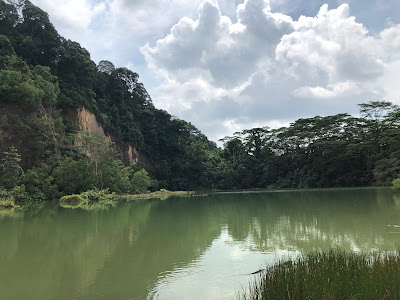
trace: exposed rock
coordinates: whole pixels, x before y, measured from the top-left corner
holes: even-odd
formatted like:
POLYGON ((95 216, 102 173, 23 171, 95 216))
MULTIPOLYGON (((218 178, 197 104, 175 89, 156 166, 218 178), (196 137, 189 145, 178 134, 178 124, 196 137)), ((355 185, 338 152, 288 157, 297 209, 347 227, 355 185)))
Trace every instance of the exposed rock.
POLYGON ((67 118, 71 121, 77 126, 79 132, 80 131, 93 133, 97 133, 104 137, 104 139, 110 141, 111 143, 111 137, 105 134, 103 127, 99 124, 94 114, 82 107, 83 108, 73 109, 69 109, 67 113, 67 118))
MULTIPOLYGON (((131 164, 135 164, 139 161, 140 155, 135 146, 129 143, 123 143, 117 142, 115 138, 112 137, 112 135, 107 135, 104 130, 101 124, 97 121, 96 116, 85 108, 81 107, 82 108, 68 110, 67 114, 67 118, 77 127, 77 130, 81 132, 96 133, 103 137, 107 141, 108 141, 114 146, 117 151, 119 158, 126 162, 131 164)), ((79 141, 75 140, 75 145, 79 145, 79 141)))

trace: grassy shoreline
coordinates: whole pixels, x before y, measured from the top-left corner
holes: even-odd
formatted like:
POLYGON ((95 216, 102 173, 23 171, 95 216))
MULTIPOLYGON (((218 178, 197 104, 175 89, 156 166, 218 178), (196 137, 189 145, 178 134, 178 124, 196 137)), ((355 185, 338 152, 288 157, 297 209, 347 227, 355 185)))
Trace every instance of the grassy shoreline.
POLYGON ((142 194, 126 194, 118 195, 118 198, 128 201, 144 200, 151 199, 159 199, 163 200, 174 196, 177 197, 186 197, 190 196, 195 195, 195 191, 175 191, 161 190, 159 191, 142 194))
POLYGON ((165 189, 158 191, 150 193, 150 192, 142 194, 126 194, 118 195, 114 193, 111 193, 107 190, 90 190, 80 194, 69 195, 61 197, 59 201, 60 205, 64 208, 82 208, 86 209, 91 207, 98 206, 105 208, 105 207, 112 206, 116 205, 119 201, 135 201, 153 199, 159 199, 163 200, 172 197, 188 197, 196 195, 196 193, 192 191, 169 191, 165 189))
POLYGON ((250 284, 247 290, 238 296, 242 299, 366 299, 400 299, 400 251, 387 254, 374 254, 370 255, 344 252, 345 251, 329 251, 327 252, 314 252, 267 268, 254 280, 250 284))

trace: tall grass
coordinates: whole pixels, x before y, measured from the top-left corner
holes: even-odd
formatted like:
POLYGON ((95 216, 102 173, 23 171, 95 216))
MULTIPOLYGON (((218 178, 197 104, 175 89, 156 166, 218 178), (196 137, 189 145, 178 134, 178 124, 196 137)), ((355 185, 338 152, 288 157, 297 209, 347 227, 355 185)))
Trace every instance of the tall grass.
POLYGON ((243 299, 339 299, 400 299, 400 255, 399 251, 389 254, 375 254, 371 255, 351 253, 340 251, 329 251, 327 252, 317 252, 301 256, 300 258, 279 263, 266 269, 257 279, 250 283, 248 290, 242 293, 239 297, 243 299))

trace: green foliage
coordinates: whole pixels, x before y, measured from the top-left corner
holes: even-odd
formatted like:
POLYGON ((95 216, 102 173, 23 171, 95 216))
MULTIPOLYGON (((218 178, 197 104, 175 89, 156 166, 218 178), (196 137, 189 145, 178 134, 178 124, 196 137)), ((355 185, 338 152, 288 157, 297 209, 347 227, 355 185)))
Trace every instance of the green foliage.
POLYGON ((15 207, 14 197, 8 197, 4 198, 0 196, 0 212, 3 209, 11 209, 15 207))
MULTIPOLYGON (((49 21, 47 14, 27 1, 22 12, 23 18, 19 18, 16 8, 12 5, 3 5, 1 9, 8 18, 0 19, 0 33, 7 34, 15 50, 14 54, 7 39, 3 38, 3 62, 6 80, 2 81, 6 88, 3 102, 18 105, 20 109, 25 109, 36 114, 29 121, 19 113, 14 119, 20 122, 11 121, 7 126, 7 136, 15 136, 15 140, 24 140, 33 143, 29 153, 24 153, 23 167, 31 168, 45 161, 39 154, 46 152, 47 158, 64 150, 68 156, 74 153, 61 143, 66 141, 61 128, 54 126, 51 132, 40 123, 41 117, 38 113, 43 105, 62 109, 65 113, 72 108, 83 106, 93 112, 106 130, 121 145, 132 144, 148 162, 147 166, 161 187, 173 189, 185 189, 209 185, 212 181, 212 164, 210 151, 217 148, 191 124, 174 118, 166 112, 154 108, 151 98, 142 84, 138 82, 138 74, 126 68, 115 68, 111 62, 101 61, 97 67, 90 58, 90 54, 77 43, 62 39, 49 21), (49 144, 50 140, 62 142, 55 145, 49 144)), ((81 144, 87 148, 83 153, 93 152, 88 166, 94 170, 94 185, 101 187, 107 186, 116 191, 126 190, 126 171, 119 172, 122 185, 116 180, 111 183, 108 170, 122 170, 102 154, 102 146, 90 136, 90 141, 81 144)), ((14 140, 7 140, 7 144, 15 144, 14 140)), ((58 189, 63 191, 64 187, 62 182, 58 189)))
POLYGON ((363 118, 355 118, 345 114, 323 117, 317 117, 297 120, 288 127, 269 131, 265 128, 255 128, 237 133, 232 137, 223 138, 224 147, 216 174, 220 188, 244 188, 271 187, 302 188, 347 186, 390 185, 391 180, 400 175, 400 158, 397 152, 400 142, 399 108, 388 102, 381 102, 377 101, 361 105, 363 118))
POLYGON ((94 132, 78 132, 78 134, 74 137, 76 142, 77 142, 79 151, 83 153, 87 156, 93 161, 98 164, 115 156, 115 150, 111 147, 110 142, 98 133, 94 132))
POLYGON ((394 191, 395 190, 400 191, 400 178, 397 178, 392 181, 394 191))
POLYGON ((398 251, 393 254, 379 254, 369 255, 336 251, 318 252, 308 254, 296 259, 291 259, 266 268, 260 275, 259 279, 250 284, 249 290, 241 295, 240 299, 358 299, 397 299, 400 294, 400 285, 398 279, 400 275, 400 257, 398 251))
POLYGON ((34 86, 34 81, 29 78, 26 78, 22 73, 18 71, 8 70, 0 70, 0 101, 11 103, 22 106, 28 109, 37 109, 39 105, 41 100, 44 96, 44 92, 34 86))
POLYGON ((14 147, 10 147, 8 152, 3 152, 3 157, 0 162, 0 185, 6 189, 12 189, 19 184, 20 180, 24 173, 22 169, 19 164, 21 157, 18 153, 17 149, 14 147))
POLYGON ((105 73, 109 75, 110 75, 115 71, 115 67, 113 63, 109 61, 105 60, 101 60, 103 61, 100 61, 97 67, 98 71, 101 72, 105 73))
POLYGON ((143 169, 139 171, 134 173, 131 179, 131 191, 134 193, 139 194, 146 193, 151 184, 151 181, 149 175, 148 177, 148 172, 143 169))
POLYGON ((48 107, 56 104, 57 98, 60 91, 59 89, 57 77, 52 75, 49 67, 39 66, 41 65, 36 65, 32 70, 32 74, 35 82, 35 86, 43 92, 43 95, 41 101, 43 106, 48 107))
POLYGON ((47 162, 48 163, 43 163, 39 166, 28 170, 23 178, 22 183, 26 186, 26 190, 34 199, 39 200, 52 199, 57 199, 61 196, 59 190, 59 188, 54 178, 51 174, 55 166, 56 161, 54 159, 47 162))
POLYGON ((110 205, 114 205, 116 198, 116 193, 110 193, 108 189, 100 190, 89 190, 80 194, 76 194, 64 196, 59 199, 60 203, 62 207, 67 208, 81 208, 91 210, 89 209, 102 208, 106 208, 110 205))
POLYGON ((159 191, 160 189, 158 180, 152 179, 151 181, 150 179, 150 183, 149 190, 152 192, 159 191))
POLYGON ((375 163, 375 166, 373 170, 374 179, 376 185, 385 186, 390 186, 394 177, 395 179, 400 173, 400 160, 399 160, 395 158, 386 158, 380 160, 375 163))
POLYGON ((0 150, 5 150, 7 145, 18 145, 18 149, 22 156, 21 166, 25 168, 29 168, 41 162, 43 158, 51 156, 56 152, 59 145, 58 136, 63 130, 63 124, 57 121, 59 117, 53 107, 56 102, 59 92, 57 78, 52 75, 48 67, 37 66, 29 68, 27 64, 19 57, 13 51, 9 41, 6 37, 0 35, 0 40, 4 51, 1 51, 0 60, 0 107, 4 108, 5 114, 1 119, 0 124, 0 129, 2 137, 2 142, 0 146, 0 150))
POLYGON ((10 192, 6 189, 4 187, 0 186, 0 197, 8 197, 10 194, 10 192))
POLYGON ((35 200, 26 190, 26 189, 25 185, 17 185, 19 186, 15 186, 11 191, 11 195, 19 202, 26 203, 35 200))
POLYGON ((85 203, 89 200, 81 195, 75 194, 71 194, 73 195, 67 195, 60 198, 60 203, 63 204, 78 204, 85 203))
POLYGON ((115 200, 116 198, 116 194, 114 193, 110 193, 109 189, 105 189, 99 190, 95 189, 97 190, 89 190, 80 194, 80 196, 88 200, 89 201, 94 201, 111 200, 115 200))
POLYGON ((19 17, 17 9, 14 5, 7 3, 3 0, 1 1, 0 2, 0 34, 9 34, 15 30, 15 26, 19 20, 19 17))
POLYGON ((1 53, 0 58, 0 102, 11 103, 22 107, 27 110, 33 110, 37 109, 42 105, 47 106, 55 104, 59 92, 57 80, 57 77, 51 75, 49 67, 37 66, 33 67, 31 72, 23 60, 16 56, 11 45, 6 36, 0 36, 1 53))
POLYGON ((52 174, 60 190, 61 190, 66 194, 78 194, 87 190, 89 190, 95 187, 96 178, 95 177, 94 171, 90 166, 89 161, 85 159, 75 160, 69 157, 67 157, 62 159, 60 165, 55 168, 52 174))
POLYGON ((98 185, 101 188, 107 188, 111 191, 118 193, 122 193, 128 191, 130 187, 129 177, 130 173, 129 168, 126 168, 120 160, 114 159, 109 160, 105 161, 101 164, 100 171, 100 181, 98 185))
POLYGON ((0 56, 14 56, 15 54, 14 50, 11 43, 8 38, 4 35, 0 35, 0 56))

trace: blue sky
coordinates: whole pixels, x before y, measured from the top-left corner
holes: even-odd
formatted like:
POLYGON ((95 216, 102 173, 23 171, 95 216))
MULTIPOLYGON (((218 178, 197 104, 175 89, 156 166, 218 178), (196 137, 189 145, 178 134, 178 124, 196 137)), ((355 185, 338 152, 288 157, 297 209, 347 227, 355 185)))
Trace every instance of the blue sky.
POLYGON ((76 41, 89 50, 95 63, 103 59, 111 60, 116 66, 126 66, 139 73, 141 80, 151 95, 156 107, 166 109, 173 115, 191 122, 215 141, 236 131, 257 126, 280 127, 302 117, 308 117, 346 112, 358 114, 358 103, 384 99, 400 104, 400 89, 397 83, 400 70, 400 0, 351 0, 347 1, 287 0, 191 0, 31 0, 37 5, 49 13, 50 19, 63 36, 76 41))

